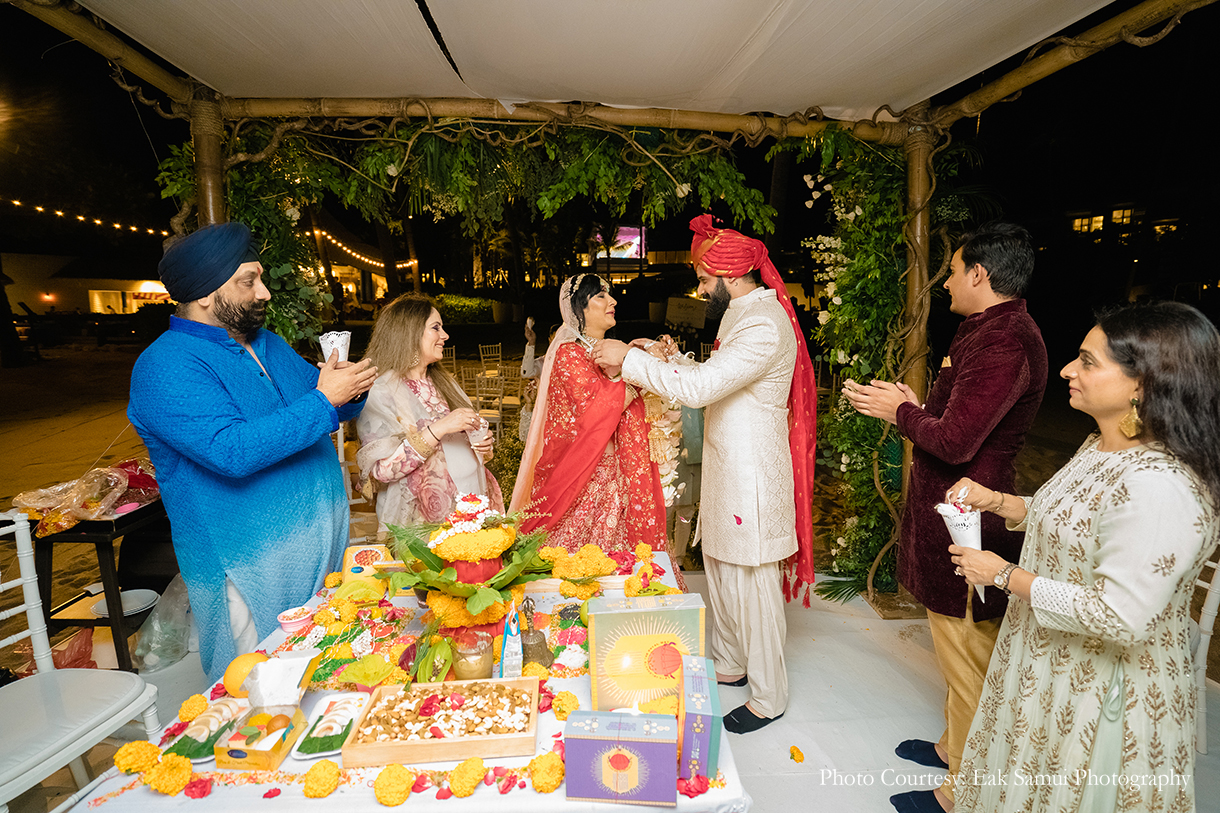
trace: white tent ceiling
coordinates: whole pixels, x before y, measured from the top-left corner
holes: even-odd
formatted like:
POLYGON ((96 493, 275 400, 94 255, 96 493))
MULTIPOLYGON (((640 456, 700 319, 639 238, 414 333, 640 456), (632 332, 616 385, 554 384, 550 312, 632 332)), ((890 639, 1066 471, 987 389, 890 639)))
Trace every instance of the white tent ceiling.
POLYGON ((1107 0, 726 0, 430 0, 427 6, 461 76, 454 72, 413 0, 81 0, 81 5, 195 79, 232 98, 364 98, 445 97, 498 99, 506 103, 529 101, 589 101, 612 105, 733 113, 766 112, 784 115, 818 105, 829 118, 865 118, 883 104, 898 110, 948 88, 1055 33, 1106 4, 1107 0))

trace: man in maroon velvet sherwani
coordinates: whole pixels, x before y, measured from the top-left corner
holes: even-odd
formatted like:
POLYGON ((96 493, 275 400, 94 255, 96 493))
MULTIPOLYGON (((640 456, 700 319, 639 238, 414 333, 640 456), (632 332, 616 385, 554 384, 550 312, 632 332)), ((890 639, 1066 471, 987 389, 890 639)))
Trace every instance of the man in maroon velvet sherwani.
MULTIPOLYGON (((896 750, 899 756, 956 774, 1008 598, 999 588, 987 587, 983 602, 955 571, 947 550, 951 540, 944 521, 933 508, 959 478, 967 477, 1002 492, 1014 488, 1014 460, 1040 405, 1047 381, 1047 355, 1040 331, 1027 312, 1023 295, 1035 261, 1028 231, 1011 223, 992 223, 966 236, 954 255, 944 287, 951 293, 951 311, 964 317, 923 407, 905 385, 872 380, 867 386, 848 380, 843 393, 859 412, 893 422, 915 447, 898 553, 898 580, 927 608, 935 651, 948 688, 945 710, 947 727, 938 743, 907 739, 896 750)), ((1024 534, 1007 531, 999 515, 983 512, 982 546, 1016 562, 1019 556, 1024 534)), ((939 811, 953 805, 953 784, 951 778, 935 791, 916 791, 891 797, 899 811, 939 811)))

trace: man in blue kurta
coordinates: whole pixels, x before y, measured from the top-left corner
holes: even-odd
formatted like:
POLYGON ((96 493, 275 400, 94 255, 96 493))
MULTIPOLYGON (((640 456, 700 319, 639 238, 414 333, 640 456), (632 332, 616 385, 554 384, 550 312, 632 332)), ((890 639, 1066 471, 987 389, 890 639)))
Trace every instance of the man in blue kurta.
POLYGON ((304 603, 322 586, 326 573, 339 568, 348 536, 349 510, 340 467, 329 434, 360 411, 362 403, 350 403, 371 387, 377 372, 368 362, 340 363, 334 355, 320 369, 301 358, 282 338, 261 327, 270 295, 261 278, 263 270, 245 225, 230 223, 205 227, 170 246, 159 266, 161 278, 178 307, 169 329, 140 356, 133 370, 128 415, 150 451, 171 525, 175 550, 199 631, 201 663, 210 680, 217 680, 232 659, 274 630, 278 612, 304 603))

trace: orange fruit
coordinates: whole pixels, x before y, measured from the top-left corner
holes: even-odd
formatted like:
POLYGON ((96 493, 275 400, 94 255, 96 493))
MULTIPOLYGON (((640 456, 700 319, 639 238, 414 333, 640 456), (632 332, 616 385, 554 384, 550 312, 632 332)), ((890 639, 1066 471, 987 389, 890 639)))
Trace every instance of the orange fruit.
POLYGON ((229 695, 236 698, 244 698, 249 694, 241 688, 246 678, 255 665, 268 660, 268 656, 255 652, 240 655, 233 660, 226 669, 222 681, 229 695))

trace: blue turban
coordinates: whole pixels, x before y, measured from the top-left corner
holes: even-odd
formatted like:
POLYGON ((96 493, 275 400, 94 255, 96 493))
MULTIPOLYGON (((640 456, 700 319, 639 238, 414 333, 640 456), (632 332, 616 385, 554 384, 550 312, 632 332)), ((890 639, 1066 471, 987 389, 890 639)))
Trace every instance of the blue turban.
POLYGON ((221 287, 233 276, 239 266, 247 262, 259 262, 260 258, 253 244, 249 228, 241 223, 232 222, 207 226, 175 242, 168 248, 158 266, 159 277, 173 300, 180 303, 191 302, 210 295, 221 287))

